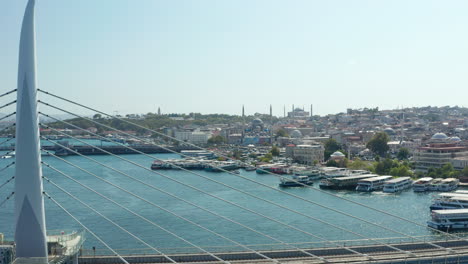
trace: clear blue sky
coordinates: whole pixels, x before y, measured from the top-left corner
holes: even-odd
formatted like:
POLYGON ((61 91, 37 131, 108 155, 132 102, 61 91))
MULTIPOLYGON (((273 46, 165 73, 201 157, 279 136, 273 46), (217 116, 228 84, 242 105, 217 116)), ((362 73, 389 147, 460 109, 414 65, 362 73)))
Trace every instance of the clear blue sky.
MULTIPOLYGON (((289 1, 265 0, 165 0, 37 0, 36 19, 39 87, 109 112, 118 111, 123 114, 155 112, 160 105, 163 113, 188 112, 240 114, 243 103, 248 115, 257 112, 267 113, 272 103, 275 115, 282 115, 283 105, 314 106, 314 114, 339 113, 347 108, 374 107, 385 109, 401 106, 450 105, 468 106, 468 1, 394 0, 381 1, 377 0, 293 0, 289 1)), ((26 0, 0 0, 0 90, 5 91, 16 87, 17 56, 20 26, 26 0)))

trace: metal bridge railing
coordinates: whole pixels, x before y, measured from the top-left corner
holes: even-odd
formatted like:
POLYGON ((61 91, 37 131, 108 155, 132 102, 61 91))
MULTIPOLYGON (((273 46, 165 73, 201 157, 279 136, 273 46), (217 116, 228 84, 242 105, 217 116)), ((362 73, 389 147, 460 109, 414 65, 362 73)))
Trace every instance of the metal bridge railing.
MULTIPOLYGON (((337 244, 349 247, 354 246, 368 246, 377 245, 376 241, 384 242, 390 244, 421 243, 439 241, 447 241, 446 237, 440 234, 433 234, 435 235, 415 236, 414 238, 402 237, 377 238, 367 239, 345 240, 340 240, 325 242, 304 242, 288 243, 292 246, 305 249, 324 248, 336 248, 336 244, 337 244)), ((157 248, 166 254, 192 254, 201 253, 200 251, 192 247, 172 247, 168 248, 157 248)), ((151 248, 130 248, 128 249, 115 249, 119 254, 126 255, 157 255, 151 248)), ((252 249, 260 251, 282 250, 286 250, 290 249, 281 244, 251 244, 246 246, 252 249)), ((243 250, 237 246, 199 246, 210 252, 222 252, 226 253, 235 252, 242 252, 243 250)), ((81 249, 82 256, 100 256, 113 255, 111 252, 104 248, 96 248, 95 250, 89 249, 81 249)), ((457 233, 458 237, 468 238, 468 233, 457 233)))

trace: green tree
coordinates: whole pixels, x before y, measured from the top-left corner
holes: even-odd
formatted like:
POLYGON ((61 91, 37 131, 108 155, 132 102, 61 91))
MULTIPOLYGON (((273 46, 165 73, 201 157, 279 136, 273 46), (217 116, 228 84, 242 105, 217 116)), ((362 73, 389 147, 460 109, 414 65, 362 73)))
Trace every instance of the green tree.
POLYGON ((215 135, 217 136, 214 136, 208 139, 208 144, 221 144, 226 142, 226 139, 224 137, 220 135, 215 135))
POLYGON ((350 169, 357 170, 367 169, 368 165, 369 164, 365 162, 358 158, 357 158, 348 163, 348 166, 346 166, 350 169))
POLYGON ((389 139, 389 136, 384 132, 378 132, 378 133, 374 135, 372 139, 367 143, 366 147, 370 149, 373 152, 383 157, 387 152, 389 149, 388 143, 389 139))
POLYGON ((464 167, 460 174, 460 176, 467 177, 468 177, 468 167, 464 167))
POLYGON ((261 156, 260 160, 262 162, 269 162, 273 159, 273 155, 270 153, 265 154, 262 158, 261 156))
POLYGON ((339 164, 334 160, 328 160, 326 164, 327 167, 339 167, 339 164))
POLYGON ((277 130, 275 134, 275 136, 276 138, 281 137, 289 137, 288 133, 283 129, 281 128, 277 130))
POLYGON ((410 153, 408 149, 403 147, 404 148, 400 148, 397 154, 398 155, 396 155, 399 160, 404 160, 408 159, 410 153))
POLYGON ((278 156, 280 155, 280 151, 278 147, 277 146, 273 146, 271 150, 270 149, 270 153, 273 155, 271 156, 278 156))
POLYGON ((338 142, 334 139, 331 138, 327 140, 324 145, 325 150, 324 152, 325 160, 327 160, 329 159, 331 154, 332 154, 336 151, 340 149, 341 147, 338 142))

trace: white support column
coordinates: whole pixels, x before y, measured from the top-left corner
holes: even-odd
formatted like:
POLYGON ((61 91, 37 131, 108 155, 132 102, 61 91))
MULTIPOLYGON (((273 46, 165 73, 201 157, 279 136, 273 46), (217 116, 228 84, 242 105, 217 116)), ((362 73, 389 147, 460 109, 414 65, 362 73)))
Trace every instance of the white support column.
POLYGON ((46 232, 42 179, 39 133, 37 106, 37 95, 35 41, 34 10, 35 0, 29 0, 25 12, 21 32, 19 54, 18 80, 16 122, 16 163, 15 186, 15 209, 16 227, 15 232, 16 254, 17 258, 27 258, 32 257, 43 258, 47 258, 47 249, 46 232))

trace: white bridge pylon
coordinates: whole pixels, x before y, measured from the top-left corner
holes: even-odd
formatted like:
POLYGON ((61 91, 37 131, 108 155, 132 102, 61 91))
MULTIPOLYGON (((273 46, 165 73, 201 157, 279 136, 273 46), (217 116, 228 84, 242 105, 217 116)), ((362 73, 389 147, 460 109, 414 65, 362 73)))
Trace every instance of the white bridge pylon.
POLYGON ((16 143, 15 202, 15 221, 16 227, 15 232, 16 254, 16 258, 43 258, 47 263, 47 245, 43 191, 38 119, 37 102, 36 62, 35 45, 35 27, 34 18, 35 0, 29 0, 25 12, 22 25, 19 50, 17 96, 16 123, 16 143))

